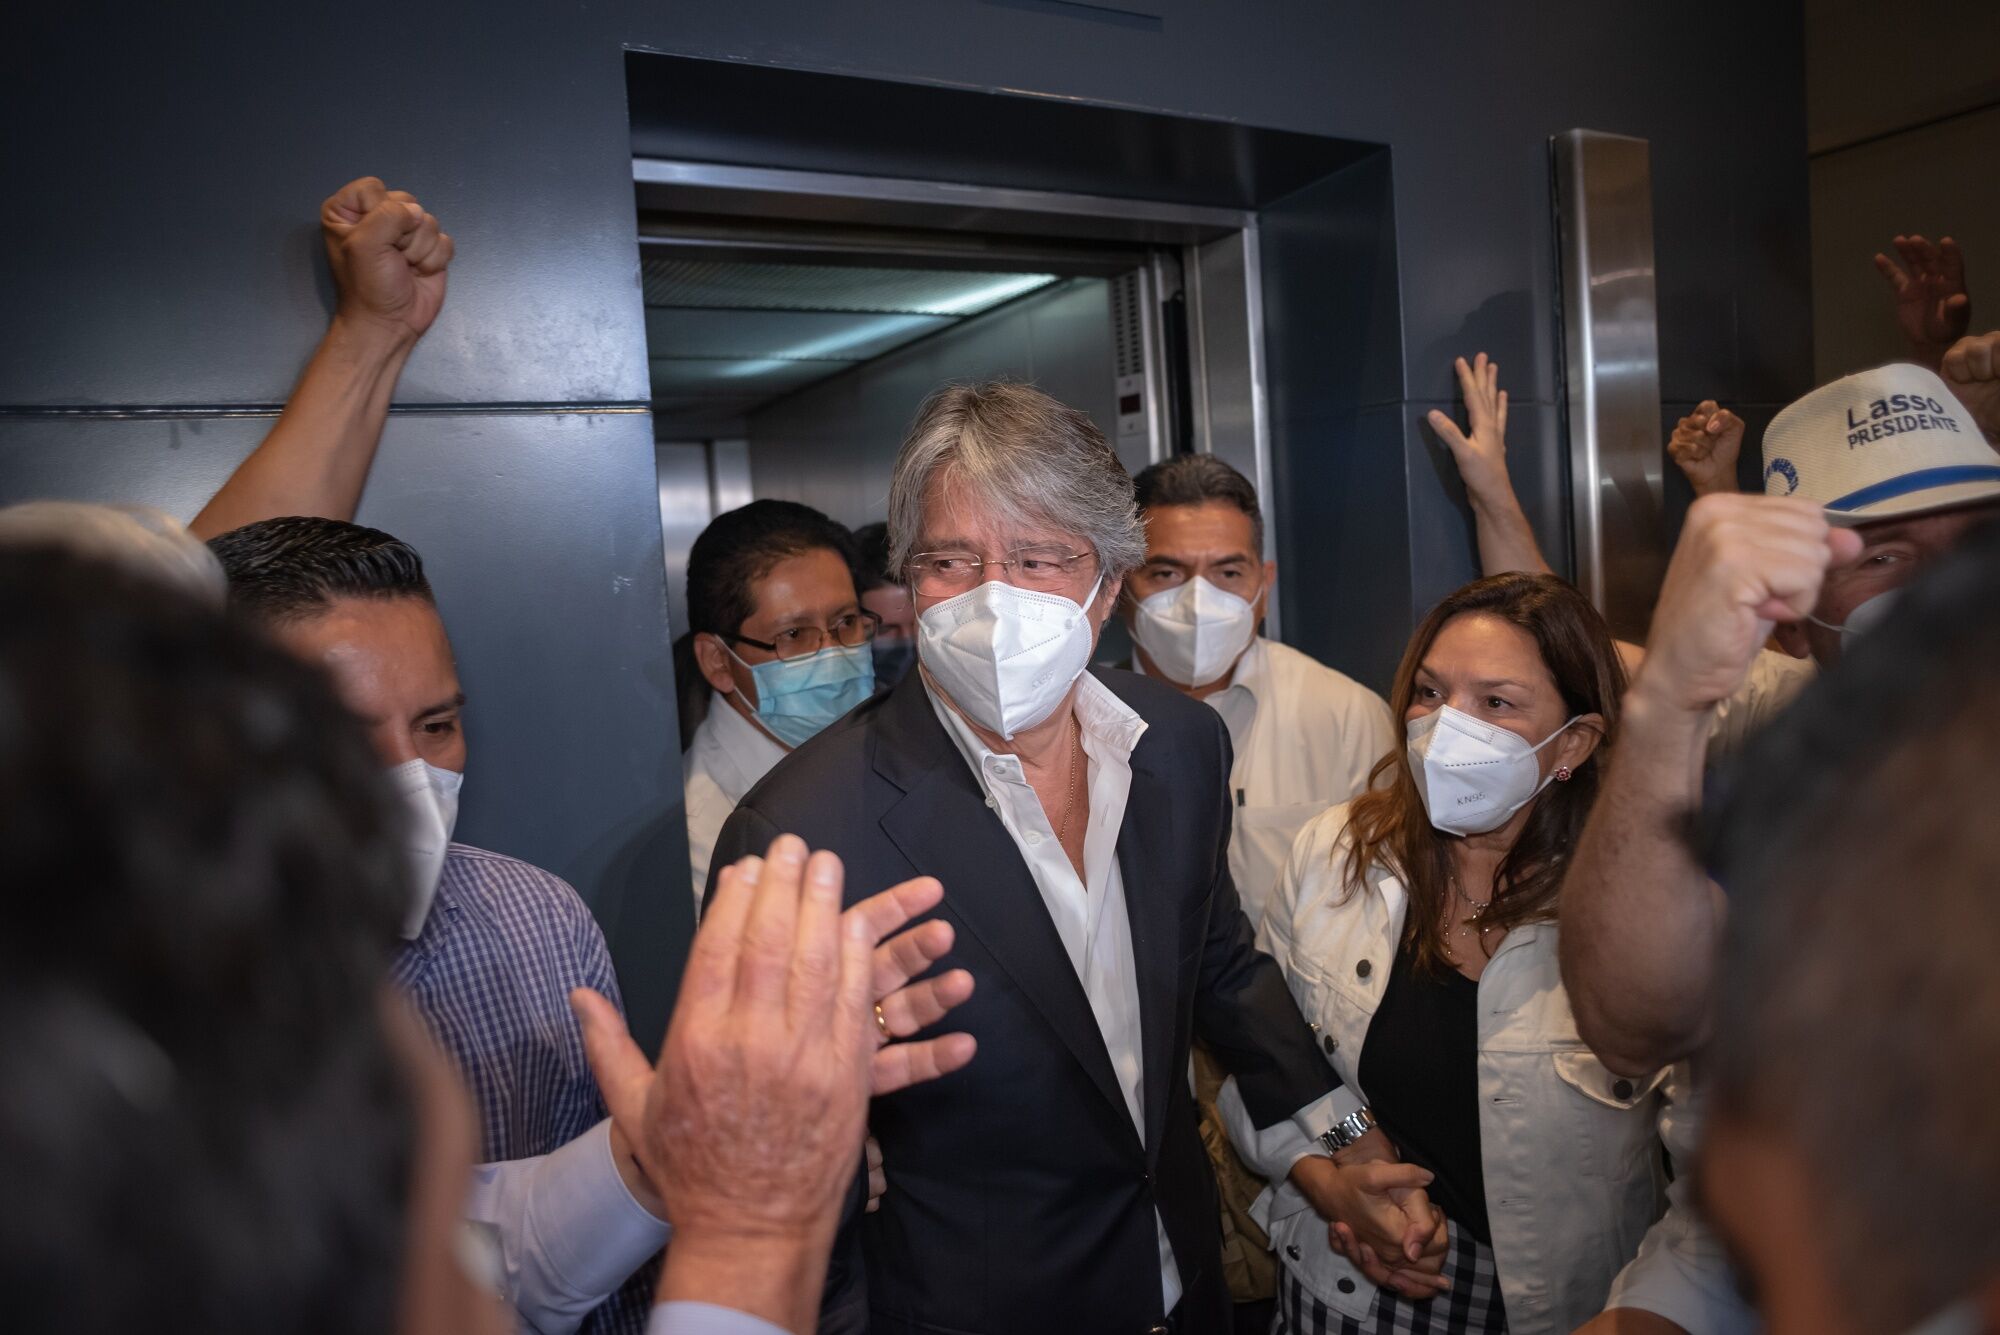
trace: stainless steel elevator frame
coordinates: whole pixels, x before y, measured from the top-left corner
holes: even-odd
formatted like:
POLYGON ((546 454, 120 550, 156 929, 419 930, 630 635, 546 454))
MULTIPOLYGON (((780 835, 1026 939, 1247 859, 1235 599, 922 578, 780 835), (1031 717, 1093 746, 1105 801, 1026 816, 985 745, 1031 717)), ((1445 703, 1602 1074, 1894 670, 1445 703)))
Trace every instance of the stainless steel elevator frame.
POLYGON ((1575 580, 1621 636, 1643 641, 1668 554, 1663 494, 1664 472, 1649 151, 1647 140, 1578 129, 1551 137, 1559 266, 1575 580))

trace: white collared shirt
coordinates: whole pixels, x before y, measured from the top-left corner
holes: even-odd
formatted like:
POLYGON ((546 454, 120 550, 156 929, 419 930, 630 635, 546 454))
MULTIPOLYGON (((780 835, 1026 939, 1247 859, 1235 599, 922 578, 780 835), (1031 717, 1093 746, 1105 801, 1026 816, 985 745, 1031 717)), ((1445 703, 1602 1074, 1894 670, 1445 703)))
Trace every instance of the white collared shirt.
POLYGON ((1734 755, 1811 685, 1818 675, 1817 663, 1809 658, 1801 659, 1767 649, 1759 652, 1753 659, 1744 680, 1737 691, 1714 707, 1707 758, 1710 765, 1734 755))
POLYGON ((742 715, 728 700, 716 693, 684 757, 685 802, 695 913, 699 919, 714 847, 722 826, 745 794, 789 752, 767 733, 742 715))
MULTIPOLYGON (((1085 992, 1131 1118, 1143 1141, 1145 1130, 1141 1016, 1134 950, 1123 881, 1116 853, 1132 781, 1131 755, 1147 725, 1143 719, 1091 674, 1079 677, 1073 704, 1088 762, 1084 878, 1079 879, 1017 757, 991 751, 926 679, 924 685, 942 724, 975 775, 1027 866, 1085 992)), ((1164 1223, 1156 1208, 1156 1231, 1160 1256, 1163 1311, 1172 1312, 1182 1293, 1182 1282, 1164 1223)))
POLYGON ((669 1240, 670 1228, 635 1201, 617 1169, 608 1119, 547 1155, 476 1166, 463 1216, 476 1230, 460 1247, 480 1256, 479 1270, 491 1265, 497 1273, 475 1276, 476 1282, 493 1281, 514 1310, 521 1330, 545 1333, 572 1331, 669 1240))
MULTIPOLYGON (((1384 699, 1364 686, 1292 647, 1259 636, 1233 667, 1229 686, 1204 700, 1223 718, 1235 752, 1230 782, 1233 816, 1229 864, 1245 913, 1257 923, 1284 869, 1295 837, 1313 817, 1364 792, 1374 763, 1402 744, 1384 699)), ((1134 668, 1144 670, 1135 652, 1134 668)))

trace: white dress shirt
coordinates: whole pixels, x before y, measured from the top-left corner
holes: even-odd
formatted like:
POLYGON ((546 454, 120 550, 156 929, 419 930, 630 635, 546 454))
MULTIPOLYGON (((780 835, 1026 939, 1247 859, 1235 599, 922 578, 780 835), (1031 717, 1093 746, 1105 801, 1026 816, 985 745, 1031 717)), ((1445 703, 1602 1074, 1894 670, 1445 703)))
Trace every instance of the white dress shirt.
MULTIPOLYGON (((1133 1123, 1144 1139, 1142 1032, 1135 958, 1123 881, 1115 850, 1131 786, 1131 754, 1147 725, 1140 716, 1087 672, 1079 680, 1073 702, 1087 763, 1084 879, 1079 879, 1016 756, 990 751, 961 716, 941 699, 927 679, 924 684, 939 718, 975 774, 1029 870, 1084 989, 1133 1123)), ((1182 1281, 1163 1222, 1156 1208, 1156 1232, 1161 1263, 1162 1311, 1172 1312, 1182 1293, 1182 1281)))
POLYGON ((514 1307, 521 1329, 547 1335, 572 1331, 668 1241, 669 1226, 645 1210, 629 1192, 613 1160, 609 1119, 546 1156, 477 1165, 463 1217, 486 1232, 497 1262, 494 1278, 504 1299, 514 1307))
POLYGON ((648 1323, 646 1335, 788 1335, 782 1328, 754 1316, 732 1309, 705 1303, 680 1301, 661 1304, 654 1308, 648 1323))
POLYGON ((1373 764, 1401 744, 1385 701, 1366 687, 1292 647, 1259 636, 1233 667, 1228 686, 1205 700, 1224 720, 1232 741, 1231 797, 1234 806, 1229 865, 1247 916, 1256 924, 1283 871, 1296 835, 1314 816, 1365 791, 1373 764))
POLYGON ((721 694, 712 694, 707 714, 684 756, 685 803, 695 911, 698 921, 715 843, 723 824, 745 794, 789 752, 760 727, 746 718, 721 694))

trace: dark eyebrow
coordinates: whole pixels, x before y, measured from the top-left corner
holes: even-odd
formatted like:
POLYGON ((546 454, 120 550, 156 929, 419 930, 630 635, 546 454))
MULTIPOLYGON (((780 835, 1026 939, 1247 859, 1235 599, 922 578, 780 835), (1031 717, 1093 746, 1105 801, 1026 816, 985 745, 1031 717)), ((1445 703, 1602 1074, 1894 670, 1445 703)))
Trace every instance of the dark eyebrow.
POLYGON ((418 719, 427 718, 431 716, 460 709, 466 704, 466 695, 461 691, 455 695, 452 699, 429 706, 421 710, 414 716, 418 719))
POLYGON ((1190 563, 1168 555, 1156 555, 1147 557, 1145 564, 1150 565, 1170 566, 1185 569, 1190 563))

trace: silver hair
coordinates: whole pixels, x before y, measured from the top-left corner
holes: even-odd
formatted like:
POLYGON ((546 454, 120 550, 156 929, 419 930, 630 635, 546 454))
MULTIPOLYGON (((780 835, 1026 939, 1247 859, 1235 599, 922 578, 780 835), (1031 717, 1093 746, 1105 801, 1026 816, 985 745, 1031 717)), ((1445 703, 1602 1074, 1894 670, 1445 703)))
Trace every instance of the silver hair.
POLYGON ((981 499, 1000 520, 1024 524, 1044 524, 1083 536, 1096 554, 1103 579, 1113 580, 1137 568, 1145 559, 1144 527, 1136 506, 1133 482, 1107 440, 1088 416, 1023 383, 997 382, 975 385, 951 384, 932 394, 921 407, 896 460, 890 484, 887 521, 892 569, 901 577, 922 533, 924 504, 936 481, 947 476, 981 499))
POLYGON ((57 547, 76 555, 113 564, 130 573, 176 587, 220 609, 227 598, 227 578, 218 558, 176 518, 154 507, 45 500, 26 502, 0 508, 0 548, 57 547))

